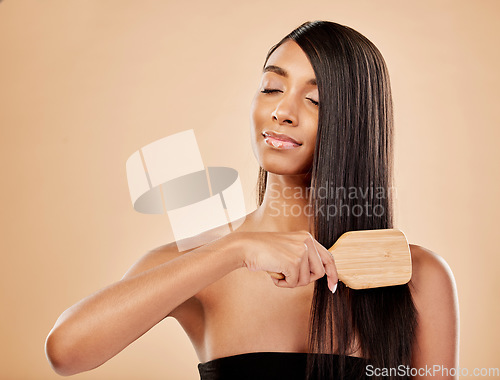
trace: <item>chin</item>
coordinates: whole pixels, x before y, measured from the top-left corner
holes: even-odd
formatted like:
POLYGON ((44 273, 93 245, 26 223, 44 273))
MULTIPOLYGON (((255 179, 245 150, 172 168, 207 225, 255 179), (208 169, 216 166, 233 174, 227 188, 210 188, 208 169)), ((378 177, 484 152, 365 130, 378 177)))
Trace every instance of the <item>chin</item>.
POLYGON ((260 160, 258 160, 261 167, 265 170, 271 173, 279 175, 303 175, 308 173, 311 163, 305 163, 297 162, 297 159, 292 157, 288 158, 284 158, 282 157, 278 158, 274 157, 264 157, 260 160))
POLYGON ((307 174, 312 164, 312 155, 314 153, 307 150, 303 150, 302 146, 299 150, 292 149, 288 150, 276 150, 269 147, 263 142, 253 141, 252 149, 259 164, 265 171, 279 175, 302 175, 307 174))

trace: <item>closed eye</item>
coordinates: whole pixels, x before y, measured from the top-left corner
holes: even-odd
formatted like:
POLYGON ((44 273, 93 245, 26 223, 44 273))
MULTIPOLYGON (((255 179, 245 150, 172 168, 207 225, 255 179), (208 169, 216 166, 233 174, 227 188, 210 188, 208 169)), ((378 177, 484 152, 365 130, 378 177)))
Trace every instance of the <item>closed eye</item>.
POLYGON ((269 93, 282 92, 281 90, 275 89, 264 89, 260 92, 263 93, 269 93))
MULTIPOLYGON (((261 90, 261 93, 269 94, 272 93, 283 92, 283 91, 276 89, 265 89, 261 90)), ((305 98, 308 100, 314 105, 317 106, 319 105, 319 102, 315 101, 316 100, 309 98, 305 98)))
POLYGON ((320 103, 310 98, 305 98, 307 99, 313 104, 316 106, 320 105, 318 104, 320 103))

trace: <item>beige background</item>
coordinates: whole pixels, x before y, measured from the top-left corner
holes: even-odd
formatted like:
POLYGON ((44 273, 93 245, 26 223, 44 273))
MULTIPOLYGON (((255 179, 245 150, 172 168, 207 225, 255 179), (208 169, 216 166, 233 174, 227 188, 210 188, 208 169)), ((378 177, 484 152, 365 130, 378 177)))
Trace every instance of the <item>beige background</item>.
MULTIPOLYGON (((175 132, 194 128, 205 165, 232 166, 240 172, 249 211, 253 210, 257 167, 249 142, 249 105, 256 89, 266 51, 284 35, 306 20, 325 19, 352 26, 373 41, 384 54, 391 74, 396 114, 397 226, 405 231, 411 243, 425 246, 445 258, 455 274, 461 307, 461 368, 500 367, 499 283, 498 227, 500 174, 498 168, 500 63, 498 1, 271 1, 236 2, 228 1, 119 1, 7 0, 0 2, 0 161, 2 177, 1 198, 1 330, 0 375, 2 379, 56 379, 43 352, 45 337, 62 311, 85 296, 120 278, 130 265, 147 251, 174 239, 166 216, 140 215, 131 206, 125 174, 125 160, 140 147, 175 132)), ((75 376, 79 379, 197 379, 197 359, 189 341, 175 320, 166 320, 97 370, 75 376)))

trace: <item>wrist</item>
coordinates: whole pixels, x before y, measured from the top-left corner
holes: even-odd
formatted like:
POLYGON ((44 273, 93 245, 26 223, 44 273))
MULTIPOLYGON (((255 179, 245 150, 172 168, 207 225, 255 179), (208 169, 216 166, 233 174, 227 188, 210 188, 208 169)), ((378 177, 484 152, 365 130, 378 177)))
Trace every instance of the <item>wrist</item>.
POLYGON ((246 267, 245 260, 245 253, 243 241, 243 234, 240 232, 232 232, 225 237, 226 242, 225 247, 225 254, 230 257, 235 269, 239 269, 245 267, 246 267))
POLYGON ((245 267, 245 260, 241 233, 237 232, 232 232, 216 239, 210 243, 205 245, 202 249, 208 251, 211 255, 215 255, 212 257, 220 263, 223 261, 227 271, 231 271, 245 267))

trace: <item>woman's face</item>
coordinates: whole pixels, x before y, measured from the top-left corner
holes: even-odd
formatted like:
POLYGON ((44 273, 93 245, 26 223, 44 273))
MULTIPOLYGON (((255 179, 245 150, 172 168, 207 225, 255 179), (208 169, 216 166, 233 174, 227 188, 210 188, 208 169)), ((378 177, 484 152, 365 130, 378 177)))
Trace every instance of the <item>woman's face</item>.
POLYGON ((315 145, 318 121, 318 106, 319 98, 314 71, 307 57, 300 47, 294 41, 288 40, 277 48, 270 56, 264 69, 259 89, 253 100, 251 108, 251 127, 253 151, 261 167, 272 173, 285 175, 306 174, 312 163, 315 145))

